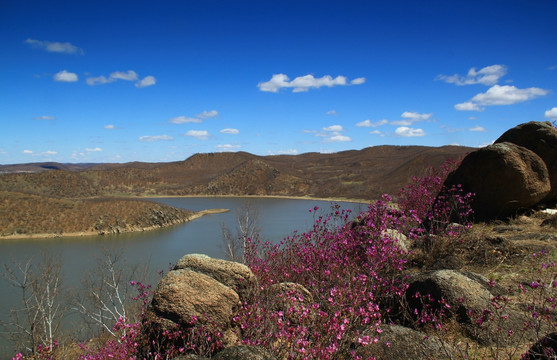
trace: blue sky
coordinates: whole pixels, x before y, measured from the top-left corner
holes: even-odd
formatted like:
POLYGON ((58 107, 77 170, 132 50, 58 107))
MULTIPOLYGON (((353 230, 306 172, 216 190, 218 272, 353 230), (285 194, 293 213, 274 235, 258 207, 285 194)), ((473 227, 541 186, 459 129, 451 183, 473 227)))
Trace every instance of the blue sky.
POLYGON ((504 130, 526 121, 557 120, 557 31, 555 27, 557 0, 384 1, 215 1, 88 1, 0 0, 0 164, 48 161, 78 162, 179 161, 199 152, 244 151, 260 155, 334 152, 384 144, 438 146, 456 144, 477 147, 492 143, 504 130))

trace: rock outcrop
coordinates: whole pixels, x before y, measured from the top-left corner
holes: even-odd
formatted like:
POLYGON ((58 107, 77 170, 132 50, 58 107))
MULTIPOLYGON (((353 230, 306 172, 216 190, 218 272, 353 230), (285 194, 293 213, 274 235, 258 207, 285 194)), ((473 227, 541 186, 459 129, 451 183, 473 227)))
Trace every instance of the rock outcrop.
POLYGON ((541 158, 530 150, 512 143, 505 142, 491 145, 468 154, 457 169, 449 175, 444 185, 448 188, 460 184, 465 193, 471 192, 475 194, 472 204, 475 219, 481 221, 505 217, 515 214, 517 210, 530 208, 536 205, 550 193, 551 187, 547 167, 541 158))

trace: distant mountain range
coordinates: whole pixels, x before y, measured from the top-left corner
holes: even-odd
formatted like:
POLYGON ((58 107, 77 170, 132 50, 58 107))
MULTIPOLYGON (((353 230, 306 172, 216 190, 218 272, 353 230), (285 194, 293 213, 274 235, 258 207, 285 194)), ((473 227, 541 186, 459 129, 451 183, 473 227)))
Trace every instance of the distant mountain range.
POLYGON ((296 155, 259 156, 244 152, 196 154, 183 161, 163 163, 81 164, 42 163, 11 165, 0 165, 0 190, 61 198, 79 198, 112 196, 199 195, 254 195, 305 196, 323 198, 339 198, 373 200, 385 193, 396 194, 400 188, 411 181, 412 176, 420 175, 429 166, 438 167, 447 159, 459 160, 474 148, 455 146, 431 147, 417 146, 377 146, 363 149, 328 154, 318 153, 308 153, 296 155))

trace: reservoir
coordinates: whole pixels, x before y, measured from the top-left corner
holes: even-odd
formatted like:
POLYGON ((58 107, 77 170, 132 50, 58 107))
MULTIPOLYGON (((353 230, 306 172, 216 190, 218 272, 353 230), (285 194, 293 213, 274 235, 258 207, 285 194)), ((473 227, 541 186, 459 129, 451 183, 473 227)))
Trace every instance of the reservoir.
MULTIPOLYGON (((82 278, 95 268, 104 251, 122 254, 124 262, 130 266, 139 265, 148 266, 146 281, 155 285, 159 278, 157 271, 162 270, 167 271, 170 264, 174 264, 185 254, 200 253, 217 258, 225 258, 222 237, 222 224, 226 226, 235 233, 237 225, 237 211, 247 203, 257 214, 257 225, 260 230, 260 236, 264 241, 279 242, 296 230, 300 232, 308 230, 313 225, 315 212, 308 212, 316 206, 320 208, 316 214, 328 214, 333 203, 329 201, 302 199, 238 197, 185 197, 183 198, 158 198, 153 200, 164 204, 196 211, 208 209, 230 209, 230 212, 207 215, 187 223, 159 230, 114 235, 36 239, 0 240, 0 262, 2 266, 16 262, 21 264, 32 258, 35 263, 39 262, 43 253, 47 253, 61 260, 64 287, 74 289, 80 289, 82 278)), ((17 306, 20 293, 4 279, 0 277, 0 320, 9 320, 9 310, 17 306)), ((354 216, 367 209, 367 204, 344 202, 335 202, 345 209, 353 210, 354 216)), ((11 359, 12 352, 6 340, 0 337, 0 359, 11 359)))

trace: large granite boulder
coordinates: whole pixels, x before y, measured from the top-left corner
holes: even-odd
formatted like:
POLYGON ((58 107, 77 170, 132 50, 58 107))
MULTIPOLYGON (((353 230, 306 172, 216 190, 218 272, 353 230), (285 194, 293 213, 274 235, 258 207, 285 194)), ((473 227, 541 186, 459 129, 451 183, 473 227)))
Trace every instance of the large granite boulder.
POLYGON ((544 162, 548 169, 551 186, 551 191, 544 200, 551 200, 557 197, 557 129, 549 122, 528 122, 517 126, 503 133, 494 143, 510 142, 528 149, 537 154, 544 162))
POLYGON ((241 300, 245 300, 247 294, 256 281, 253 273, 246 265, 236 262, 228 261, 220 259, 214 259, 206 255, 198 254, 190 254, 182 257, 175 266, 174 270, 186 269, 207 275, 237 292, 241 300))
POLYGON ((445 182, 445 187, 449 188, 460 184, 465 193, 471 192, 475 194, 472 204, 475 220, 484 221, 510 216, 516 213, 518 209, 530 208, 536 205, 550 193, 551 187, 547 167, 542 159, 532 151, 512 143, 504 142, 488 146, 475 151, 466 156, 459 167, 449 175, 445 182))
POLYGON ((176 266, 163 277, 157 287, 145 318, 145 327, 158 338, 167 330, 172 331, 179 329, 200 326, 202 331, 222 334, 221 342, 226 346, 235 344, 239 342, 233 327, 233 319, 237 314, 241 304, 242 296, 246 296, 248 289, 255 283, 255 277, 249 268, 243 264, 217 259, 213 259, 204 255, 187 255, 178 261, 176 266))
POLYGON ((168 272, 159 283, 154 294, 151 305, 156 314, 178 324, 189 324, 194 317, 201 322, 206 323, 205 317, 215 325, 227 330, 240 305, 239 296, 234 290, 206 275, 187 269, 179 269, 168 272))

